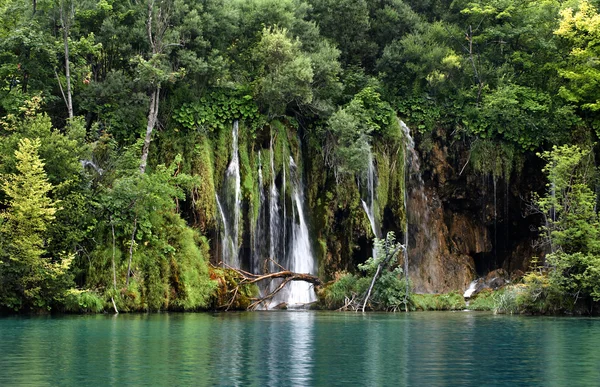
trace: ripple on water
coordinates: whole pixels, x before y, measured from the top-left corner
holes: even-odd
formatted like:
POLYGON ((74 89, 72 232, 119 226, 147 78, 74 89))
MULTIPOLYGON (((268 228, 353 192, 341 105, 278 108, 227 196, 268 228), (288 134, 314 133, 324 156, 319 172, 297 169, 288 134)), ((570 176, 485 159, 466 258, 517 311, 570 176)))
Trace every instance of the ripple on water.
POLYGON ((181 385, 235 385, 276 386, 299 385, 399 385, 430 386, 597 385, 600 378, 600 319, 503 316, 469 312, 448 313, 371 314, 289 311, 282 312, 127 315, 112 316, 12 317, 0 319, 0 385, 120 385, 124 384, 181 385))

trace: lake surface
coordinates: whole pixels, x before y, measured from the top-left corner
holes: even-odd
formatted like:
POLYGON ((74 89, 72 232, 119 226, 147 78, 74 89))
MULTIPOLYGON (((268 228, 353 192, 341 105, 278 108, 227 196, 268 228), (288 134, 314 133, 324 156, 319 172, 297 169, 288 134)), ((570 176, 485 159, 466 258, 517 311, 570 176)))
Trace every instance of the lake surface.
POLYGON ((48 317, 0 317, 0 385, 222 385, 285 386, 289 385, 492 386, 500 385, 555 386, 600 386, 600 319, 503 316, 473 312, 427 312, 391 314, 282 311, 245 313, 197 314, 103 315, 48 317))

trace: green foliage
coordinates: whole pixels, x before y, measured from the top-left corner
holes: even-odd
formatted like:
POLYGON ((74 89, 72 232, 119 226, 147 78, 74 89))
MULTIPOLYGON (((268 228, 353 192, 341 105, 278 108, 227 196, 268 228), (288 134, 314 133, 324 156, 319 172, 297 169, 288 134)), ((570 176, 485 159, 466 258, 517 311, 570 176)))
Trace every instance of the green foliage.
POLYGON ((493 311, 495 307, 495 303, 494 292, 489 289, 484 289, 475 295, 477 296, 470 299, 466 307, 470 310, 483 311, 493 311))
POLYGON ((494 313, 505 314, 514 314, 520 312, 518 301, 517 303, 518 296, 521 290, 517 287, 508 287, 494 294, 494 313))
POLYGON ((370 283, 369 278, 365 277, 361 277, 348 273, 340 273, 334 282, 319 289, 319 306, 325 309, 337 309, 341 308, 348 303, 351 299, 359 297, 366 292, 370 283))
POLYGON ((313 97, 311 85, 313 81, 314 73, 311 57, 301 51, 301 42, 297 39, 289 38, 286 28, 263 28, 261 39, 253 50, 253 58, 256 63, 258 76, 254 88, 254 96, 264 112, 271 118, 283 115, 288 104, 307 105, 313 101, 313 97))
POLYGON ((381 95, 372 87, 366 87, 357 94, 345 107, 340 109, 329 118, 328 123, 329 134, 328 138, 330 142, 325 150, 327 159, 331 165, 335 167, 338 175, 353 174, 359 176, 365 174, 368 161, 368 156, 371 151, 372 136, 380 136, 392 144, 400 140, 400 132, 395 114, 388 103, 381 100, 381 95))
POLYGON ((105 307, 103 299, 94 292, 87 290, 69 289, 66 294, 64 304, 65 311, 73 313, 98 313, 103 311, 105 307))
POLYGON ((568 80, 568 84, 560 88, 560 95, 567 100, 579 104, 584 109, 596 112, 600 109, 600 101, 597 94, 600 77, 600 70, 598 66, 598 57, 600 53, 599 45, 600 41, 600 15, 596 7, 587 0, 578 1, 576 10, 570 7, 563 10, 560 14, 561 18, 559 27, 554 33, 567 41, 570 49, 568 60, 559 67, 559 72, 561 76, 568 80))
MULTIPOLYGON (((377 170, 377 220, 387 228, 399 230, 405 226, 403 140, 398 117, 411 125, 421 152, 429 156, 433 141, 443 141, 449 155, 456 158, 463 144, 471 144, 470 171, 508 180, 532 151, 591 138, 598 132, 598 10, 595 1, 461 0, 451 2, 386 0, 220 0, 143 2, 65 2, 0 0, 0 176, 13 184, 21 174, 15 154, 23 140, 40 139, 36 149, 50 190, 36 194, 55 204, 56 212, 39 222, 45 229, 15 225, 42 219, 17 212, 13 196, 25 197, 26 190, 0 190, 0 209, 3 213, 2 265, 4 305, 22 309, 23 291, 12 287, 21 281, 24 268, 8 257, 17 255, 41 257, 44 269, 29 273, 41 287, 29 302, 47 308, 68 301, 70 310, 96 309, 87 292, 64 297, 73 275, 79 289, 92 289, 106 301, 113 297, 121 310, 194 309, 208 306, 207 295, 215 289, 205 264, 213 254, 205 237, 214 235, 218 215, 215 199, 231 156, 231 123, 239 119, 244 236, 255 226, 259 208, 258 155, 266 167, 272 134, 275 171, 263 167, 265 186, 275 179, 281 190, 282 170, 293 155, 306 185, 311 232, 319 241, 321 275, 325 277, 343 269, 354 274, 358 239, 372 231, 360 205, 361 193, 356 181, 364 182, 370 153, 377 170), (148 91, 160 87, 160 109, 146 175, 138 174, 141 143, 136 142, 148 122, 148 91), (81 117, 67 120, 61 88, 66 85, 62 31, 68 32, 74 110, 81 117), (60 18, 61 4, 73 11, 60 18), (127 270, 131 250, 132 276, 127 270), (113 260, 117 284, 113 285, 113 260)), ((564 146, 541 154, 548 162, 549 191, 536 198, 538 211, 545 216, 543 235, 550 246, 548 282, 572 299, 597 297, 599 244, 594 146, 583 150, 564 146)), ((372 307, 393 310, 403 298, 403 277, 392 264, 374 289, 372 307)), ((341 277, 327 304, 339 306, 348 294, 364 292, 365 272, 341 277)), ((556 300, 532 279, 531 294, 514 291, 524 309, 553 311, 542 299, 556 300)), ((489 297, 472 303, 489 307, 489 297)), ((427 156, 422 171, 431 172, 427 156)))
POLYGON ((357 267, 365 275, 361 276, 345 273, 338 274, 336 281, 321 289, 319 294, 321 306, 327 308, 347 308, 362 309, 362 304, 367 297, 368 291, 374 277, 376 277, 368 303, 372 310, 398 311, 406 307, 411 294, 406 294, 410 287, 407 283, 408 279, 403 274, 402 270, 395 261, 402 247, 395 242, 394 232, 389 232, 385 240, 375 238, 376 255, 357 267))
POLYGON ((576 252, 599 254, 600 244, 598 243, 600 226, 598 216, 595 210, 596 196, 590 187, 596 177, 589 150, 582 149, 575 145, 565 145, 560 147, 554 146, 552 150, 538 155, 548 162, 543 171, 548 176, 547 193, 542 197, 537 197, 535 201, 541 212, 546 215, 546 224, 544 229, 546 236, 552 247, 552 252, 559 250, 568 254, 576 252))
POLYGON ((523 277, 521 284, 511 285, 497 291, 491 296, 494 305, 492 310, 496 313, 509 314, 556 314, 560 312, 572 312, 575 304, 573 300, 569 300, 562 291, 546 274, 539 271, 531 271, 523 277))
POLYGON ((211 132, 217 129, 221 130, 225 130, 232 121, 237 120, 242 120, 248 122, 250 129, 254 132, 263 125, 264 122, 259 113, 258 108, 250 95, 240 93, 236 93, 229 95, 222 92, 213 92, 208 95, 201 97, 199 101, 191 103, 184 103, 180 108, 175 111, 173 119, 184 128, 191 130, 200 130, 204 132, 211 132))
POLYGON ((7 203, 8 209, 0 214, 0 234, 2 238, 0 256, 4 262, 0 261, 0 277, 2 284, 0 291, 0 305, 16 310, 39 309, 49 309, 52 303, 60 299, 71 279, 67 272, 73 257, 55 257, 55 262, 44 256, 47 232, 55 218, 59 203, 48 196, 52 188, 43 168, 44 164, 38 154, 40 143, 39 139, 32 140, 20 139, 18 148, 15 152, 17 173, 6 176, 2 182, 2 188, 8 199, 7 203))
POLYGON ((217 289, 213 292, 211 300, 211 307, 214 309, 241 310, 246 310, 251 303, 251 298, 258 296, 258 288, 256 284, 247 284, 242 286, 238 286, 239 274, 233 270, 214 267, 210 267, 210 278, 217 283, 217 289), (233 293, 237 287, 237 293, 233 293))
POLYGON ((501 178, 506 180, 510 180, 513 170, 520 170, 522 161, 519 157, 519 153, 515 150, 515 146, 510 143, 504 142, 497 142, 489 140, 477 140, 471 147, 470 159, 475 171, 481 174, 490 175, 496 180, 501 178))
POLYGON ((545 258, 549 269, 549 276, 538 275, 534 272, 529 273, 524 280, 527 290, 518 300, 529 310, 540 311, 565 309, 565 298, 570 295, 573 305, 581 297, 589 296, 596 300, 600 299, 597 285, 600 271, 600 246, 598 242, 600 225, 596 208, 597 197, 590 187, 595 181, 595 169, 592 165, 591 152, 574 145, 564 145, 538 155, 548 162, 542 171, 548 176, 547 192, 544 196, 535 198, 535 203, 540 212, 545 216, 546 221, 542 230, 546 240, 550 247, 550 254, 545 258))
POLYGON ((414 310, 426 311, 459 310, 464 310, 467 306, 462 295, 455 292, 444 294, 413 294, 410 298, 411 306, 414 310))

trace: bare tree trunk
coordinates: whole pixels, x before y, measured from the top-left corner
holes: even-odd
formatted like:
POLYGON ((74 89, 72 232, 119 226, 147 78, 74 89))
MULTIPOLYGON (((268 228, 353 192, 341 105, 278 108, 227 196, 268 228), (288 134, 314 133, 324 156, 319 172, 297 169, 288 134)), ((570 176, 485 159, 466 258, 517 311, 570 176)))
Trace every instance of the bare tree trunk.
POLYGON ((147 125, 146 134, 142 151, 140 166, 140 171, 143 175, 145 172, 151 139, 153 130, 155 126, 157 121, 159 105, 160 93, 160 84, 156 86, 156 87, 152 93, 150 101, 150 105, 147 125))
POLYGON ((469 31, 467 37, 469 44, 468 52, 469 54, 469 58, 473 68, 474 74, 477 80, 478 86, 477 103, 478 105, 481 99, 481 95, 483 88, 483 82, 477 68, 474 57, 473 46, 473 36, 472 27, 473 26, 469 25, 469 31))
POLYGON ((71 88, 70 63, 69 56, 69 51, 68 38, 70 26, 70 17, 67 12, 64 8, 64 3, 65 2, 61 1, 60 6, 60 15, 61 23, 63 30, 63 38, 65 57, 65 65, 66 89, 66 100, 67 106, 69 119, 73 119, 72 91, 71 88))
POLYGON ((364 300, 362 308, 362 312, 364 312, 371 295, 371 293, 378 278, 382 270, 382 269, 387 270, 388 263, 396 256, 400 249, 404 249, 405 246, 398 243, 392 252, 390 252, 390 244, 389 233, 384 243, 384 258, 380 262, 377 267, 377 269, 373 277, 364 300))
POLYGON ((116 248, 115 233, 114 224, 111 215, 111 220, 112 240, 112 261, 113 281, 113 285, 115 291, 117 289, 116 272, 115 262, 116 248))
POLYGON ((134 225, 132 234, 130 247, 129 252, 129 258, 128 265, 126 283, 126 287, 127 285, 128 287, 131 274, 131 268, 133 252, 133 249, 135 241, 135 236, 137 228, 137 216, 134 220, 134 225))
POLYGON ((383 264, 379 264, 376 271, 375 275, 373 277, 364 301, 362 308, 362 312, 364 312, 372 291, 372 290, 381 270, 383 264))

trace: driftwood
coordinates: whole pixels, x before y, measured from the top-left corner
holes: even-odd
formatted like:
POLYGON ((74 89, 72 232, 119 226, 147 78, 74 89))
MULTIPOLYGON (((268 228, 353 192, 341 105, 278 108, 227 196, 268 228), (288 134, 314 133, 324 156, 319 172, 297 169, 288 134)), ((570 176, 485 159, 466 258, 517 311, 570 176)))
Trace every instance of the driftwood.
POLYGON ((248 306, 247 310, 256 310, 260 305, 272 300, 275 295, 280 291, 289 283, 293 281, 303 281, 311 283, 315 286, 320 286, 321 282, 319 278, 313 275, 304 273, 298 273, 287 270, 283 270, 278 272, 263 274, 254 274, 240 269, 234 268, 228 265, 224 265, 228 268, 236 272, 239 276, 239 280, 237 285, 232 291, 232 296, 229 303, 225 309, 228 310, 233 304, 241 286, 253 284, 267 280, 282 279, 281 283, 273 290, 264 296, 262 297, 252 299, 252 303, 248 306))

